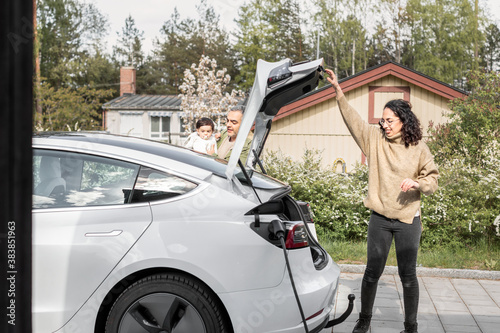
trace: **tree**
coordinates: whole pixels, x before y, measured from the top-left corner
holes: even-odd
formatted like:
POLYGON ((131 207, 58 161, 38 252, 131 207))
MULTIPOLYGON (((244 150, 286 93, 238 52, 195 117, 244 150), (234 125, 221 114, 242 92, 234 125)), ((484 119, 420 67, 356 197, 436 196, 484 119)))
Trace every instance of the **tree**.
POLYGON ((406 4, 406 0, 384 0, 378 5, 380 6, 379 11, 381 13, 386 13, 390 23, 387 30, 391 39, 394 50, 394 57, 396 62, 401 63, 401 53, 404 37, 406 9, 405 6, 406 4))
POLYGON ((74 129, 76 123, 80 129, 100 129, 100 117, 101 106, 105 99, 117 94, 118 70, 111 62, 108 56, 102 52, 103 46, 103 38, 107 31, 107 22, 105 18, 93 4, 84 3, 77 0, 39 0, 37 8, 37 32, 39 48, 35 48, 35 57, 40 59, 40 80, 36 81, 37 86, 34 90, 37 103, 37 116, 35 120, 37 128, 55 130, 63 130, 74 129))
POLYGON ((293 62, 298 62, 306 59, 308 54, 308 49, 305 44, 304 37, 301 26, 302 19, 301 16, 301 9, 298 1, 294 0, 270 0, 263 1, 264 7, 264 20, 268 28, 266 38, 266 42, 269 51, 267 55, 269 61, 278 61, 289 57, 293 62))
POLYGON ((118 64, 112 61, 108 55, 104 53, 97 47, 90 55, 80 57, 80 68, 78 77, 75 79, 76 87, 81 87, 86 86, 90 88, 101 89, 111 89, 113 92, 113 96, 116 97, 119 95, 119 83, 120 79, 119 74, 119 68, 118 64))
POLYGON ((93 4, 85 3, 74 0, 39 0, 37 8, 37 33, 40 43, 39 53, 41 77, 45 77, 48 82, 56 89, 65 86, 75 86, 82 83, 80 74, 85 70, 85 58, 92 57, 94 49, 101 49, 102 38, 106 34, 108 26, 106 19, 93 4))
POLYGON ((95 130, 101 130, 101 107, 104 99, 109 98, 112 94, 112 90, 106 90, 83 87, 75 89, 68 87, 63 87, 56 89, 47 82, 43 82, 40 88, 40 102, 43 113, 42 121, 36 125, 36 130, 40 131, 95 130))
POLYGON ((451 102, 450 121, 442 125, 430 127, 432 136, 428 144, 434 156, 440 172, 440 188, 435 195, 424 197, 422 202, 426 240, 433 238, 436 244, 448 242, 463 245, 468 244, 473 246, 475 241, 500 242, 500 235, 496 219, 500 210, 500 131, 498 125, 500 121, 500 73, 481 71, 472 71, 468 77, 468 86, 471 90, 470 95, 462 99, 456 99, 451 102))
MULTIPOLYGON (((216 59, 218 63, 222 64, 232 72, 235 67, 228 35, 226 31, 219 26, 219 16, 215 14, 213 7, 207 5, 205 0, 201 0, 197 7, 199 16, 199 20, 187 19, 182 20, 176 8, 170 19, 166 21, 160 31, 161 37, 156 39, 152 57, 147 62, 145 71, 148 75, 142 78, 145 84, 144 92, 160 94, 179 94, 184 70, 190 67, 192 63, 198 62, 201 55, 206 55, 216 59)), ((138 81, 138 85, 142 83, 138 81)))
POLYGON ((320 31, 320 45, 321 55, 325 61, 325 65, 333 68, 340 78, 346 77, 354 74, 361 69, 365 69, 368 63, 368 39, 366 29, 363 27, 361 19, 366 21, 365 10, 361 9, 361 4, 368 5, 366 1, 315 0, 314 16, 318 26, 323 27, 320 31))
POLYGON ((267 59, 267 54, 265 48, 265 33, 266 25, 262 18, 262 10, 259 2, 254 1, 254 3, 246 4, 239 8, 239 19, 236 20, 238 27, 238 31, 236 34, 237 41, 234 47, 237 60, 236 64, 240 73, 236 76, 236 80, 240 89, 249 90, 252 86, 254 81, 257 61, 259 59, 267 59))
POLYGON ((237 60, 236 64, 240 74, 236 76, 236 81, 239 87, 246 90, 250 89, 253 84, 257 60, 261 59, 272 62, 288 58, 294 62, 298 62, 307 59, 310 48, 306 46, 305 39, 301 26, 300 5, 296 0, 252 0, 247 4, 242 5, 239 10, 239 19, 237 19, 238 31, 236 35, 237 40, 234 48, 237 60))
POLYGON ((118 45, 113 47, 113 52, 115 57, 121 66, 131 66, 137 68, 141 66, 144 60, 144 55, 142 51, 142 42, 144 39, 144 31, 140 31, 135 25, 135 21, 130 14, 125 20, 125 25, 122 29, 121 33, 117 32, 118 38, 119 36, 118 45))
POLYGON ((354 75, 359 69, 363 68, 364 64, 364 50, 366 47, 366 32, 362 26, 360 21, 353 15, 349 15, 346 19, 341 21, 340 29, 341 39, 340 46, 339 44, 337 53, 339 58, 338 62, 339 70, 338 72, 340 77, 346 77, 350 75, 354 75))
POLYGON ((403 57, 402 63, 444 82, 464 88, 464 79, 466 73, 474 68, 474 43, 478 37, 482 43, 481 35, 476 33, 474 9, 469 0, 407 0, 406 16, 409 39, 403 57))
POLYGON ((497 25, 492 23, 488 25, 485 31, 485 42, 482 52, 484 63, 485 68, 490 71, 494 71, 498 66, 500 62, 500 30, 497 25))
POLYGON ((432 136, 429 144, 438 163, 446 160, 459 159, 468 164, 481 168, 489 155, 487 148, 492 141, 498 142, 500 138, 500 131, 498 125, 500 121, 500 73, 474 71, 469 74, 468 85, 471 89, 471 94, 463 99, 456 99, 451 102, 450 122, 437 126, 431 126, 431 132, 432 136))
POLYGON ((335 73, 339 73, 339 66, 338 47, 340 44, 340 28, 339 30, 341 19, 342 5, 339 0, 315 0, 314 4, 315 8, 314 19, 319 27, 316 33, 320 35, 319 39, 320 41, 320 53, 324 60, 326 67, 332 67, 335 73))
POLYGON ((38 35, 40 38, 40 64, 41 76, 45 77, 52 87, 58 88, 64 85, 71 80, 69 67, 71 62, 78 57, 78 51, 82 44, 82 35, 81 28, 78 24, 81 16, 81 9, 76 2, 65 0, 40 0, 38 6, 38 35))
POLYGON ((369 48, 371 52, 371 56, 368 62, 368 66, 374 66, 384 62, 390 61, 394 61, 394 48, 389 37, 386 26, 383 22, 379 22, 375 29, 376 29, 369 42, 369 48))
POLYGON ((197 67, 194 63, 190 68, 185 70, 184 75, 183 84, 179 87, 182 93, 178 96, 182 99, 181 108, 185 112, 184 123, 184 127, 187 132, 191 132, 194 128, 195 122, 202 117, 208 117, 215 121, 216 124, 220 124, 221 118, 234 106, 238 103, 238 99, 244 95, 241 91, 232 90, 231 93, 224 92, 231 78, 227 73, 227 69, 217 70, 217 61, 206 56, 202 56, 197 67))

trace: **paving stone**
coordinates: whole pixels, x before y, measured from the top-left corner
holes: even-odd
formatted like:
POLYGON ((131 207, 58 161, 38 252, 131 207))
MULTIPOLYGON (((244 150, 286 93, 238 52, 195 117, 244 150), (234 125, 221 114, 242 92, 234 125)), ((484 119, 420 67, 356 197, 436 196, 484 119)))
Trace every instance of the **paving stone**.
MULTIPOLYGON (((500 316, 500 309, 496 306, 469 306, 469 310, 471 314, 476 315, 495 316, 500 316)), ((499 330, 500 332, 500 327, 499 330)))
POLYGON ((400 333, 403 328, 404 330, 404 325, 402 321, 396 322, 383 320, 385 321, 372 321, 371 329, 371 333, 400 333))
POLYGON ((498 326, 500 329, 500 316, 479 315, 478 315, 475 315, 474 318, 475 319, 477 323, 488 323, 497 324, 497 328, 498 326))
MULTIPOLYGON (((420 333, 500 333, 500 280, 485 280, 463 279, 446 277, 422 276, 419 280, 420 291, 418 320, 420 333)), ((403 295, 401 282, 398 275, 383 275, 379 282, 373 313, 371 333, 399 333, 403 328, 403 295)), ((348 306, 347 295, 353 292, 356 296, 354 310, 345 322, 335 327, 324 330, 320 333, 351 333, 357 319, 360 306, 360 292, 363 273, 346 273, 342 272, 339 284, 339 290, 337 295, 336 316, 340 316, 348 306)))
POLYGON ((432 300, 439 315, 442 312, 451 311, 464 312, 469 311, 467 307, 462 301, 459 297, 432 297, 432 300))
POLYGON ((493 299, 488 294, 484 295, 466 295, 460 294, 464 303, 469 307, 471 306, 475 306, 496 307, 497 305, 493 299))
POLYGON ((398 296, 398 298, 390 298, 376 297, 374 305, 374 307, 384 307, 401 308, 401 301, 398 296))
POLYGON ((479 327, 475 326, 470 326, 454 325, 450 325, 444 324, 444 329, 446 333, 462 333, 460 332, 467 333, 482 333, 479 327))
POLYGON ((478 326, 473 316, 467 311, 461 311, 463 312, 455 311, 443 311, 438 313, 439 319, 443 325, 449 325, 472 326, 478 326))
POLYGON ((488 292, 488 293, 491 298, 497 305, 498 306, 500 306, 500 282, 499 285, 497 287, 499 291, 493 292, 488 292))
POLYGON ((444 329, 442 325, 439 321, 440 320, 434 321, 427 321, 419 319, 418 322, 418 332, 421 333, 445 333, 444 329))
POLYGON ((499 331, 499 325, 500 323, 480 322, 479 324, 480 330, 481 328, 482 333, 498 333, 499 331))

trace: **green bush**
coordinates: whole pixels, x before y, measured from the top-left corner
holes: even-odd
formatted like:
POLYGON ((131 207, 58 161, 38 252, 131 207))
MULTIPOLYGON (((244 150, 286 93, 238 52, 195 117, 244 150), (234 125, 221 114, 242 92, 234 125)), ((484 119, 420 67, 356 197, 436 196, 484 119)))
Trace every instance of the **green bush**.
MULTIPOLYGON (((430 196, 422 195, 422 220, 424 228, 422 236, 422 244, 424 248, 443 246, 454 246, 461 247, 473 245, 477 241, 486 239, 488 243, 495 242, 500 245, 500 235, 499 226, 493 224, 500 211, 500 146, 498 142, 490 145, 488 155, 482 168, 465 164, 464 159, 453 159, 439 166, 440 175, 439 182, 440 186, 437 192, 430 196)), ((309 202, 313 211, 318 235, 321 239, 358 240, 366 238, 370 211, 362 204, 367 192, 368 178, 368 167, 358 164, 350 174, 335 173, 333 168, 321 168, 321 152, 317 150, 306 150, 301 161, 295 161, 279 152, 272 152, 265 155, 264 162, 268 174, 292 186, 292 196, 297 199, 309 202)))
POLYGON ((468 74, 468 83, 471 93, 463 98, 457 98, 450 103, 449 122, 436 126, 430 126, 431 137, 428 143, 440 171, 440 188, 436 194, 423 200, 423 222, 426 227, 423 240, 425 245, 446 244, 455 244, 459 246, 474 244, 480 239, 489 242, 498 242, 500 235, 498 224, 500 220, 500 198, 499 182, 500 178, 500 133, 498 125, 500 121, 500 73, 473 71, 468 74))
POLYGON ((423 241, 424 245, 453 244, 458 246, 471 245, 484 238, 489 242, 494 241, 498 242, 500 238, 499 226, 494 224, 496 219, 500 214, 500 144, 494 141, 485 149, 488 153, 483 160, 482 166, 469 164, 465 159, 456 158, 444 161, 438 167, 440 174, 438 191, 433 196, 422 196, 422 219, 424 226, 423 241))
POLYGON ((292 197, 308 202, 313 210, 318 236, 345 240, 362 239, 366 238, 367 228, 370 212, 362 203, 363 199, 367 192, 367 167, 359 164, 351 174, 345 174, 335 173, 332 167, 325 169, 321 167, 321 152, 317 150, 306 150, 302 160, 297 162, 279 152, 271 152, 265 156, 264 161, 268 174, 292 186, 292 197))

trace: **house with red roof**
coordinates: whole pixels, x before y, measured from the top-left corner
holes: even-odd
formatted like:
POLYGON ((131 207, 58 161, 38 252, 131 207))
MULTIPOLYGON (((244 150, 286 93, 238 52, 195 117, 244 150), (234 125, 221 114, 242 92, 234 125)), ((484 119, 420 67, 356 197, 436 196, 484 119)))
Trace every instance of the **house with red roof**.
MULTIPOLYGON (((324 166, 334 166, 339 173, 343 169, 348 172, 353 169, 356 163, 366 163, 365 157, 351 136, 341 116, 336 100, 335 92, 331 85, 327 85, 308 94, 282 108, 273 121, 271 132, 266 143, 266 151, 280 151, 296 160, 301 160, 306 149, 317 149, 322 151, 322 161, 324 166)), ((429 123, 438 124, 448 121, 449 103, 453 99, 466 97, 468 93, 394 62, 386 62, 339 81, 345 95, 350 104, 359 112, 363 119, 374 126, 377 126, 386 102, 393 99, 405 99, 412 104, 414 112, 420 120, 423 129, 424 139, 428 136, 429 123)))

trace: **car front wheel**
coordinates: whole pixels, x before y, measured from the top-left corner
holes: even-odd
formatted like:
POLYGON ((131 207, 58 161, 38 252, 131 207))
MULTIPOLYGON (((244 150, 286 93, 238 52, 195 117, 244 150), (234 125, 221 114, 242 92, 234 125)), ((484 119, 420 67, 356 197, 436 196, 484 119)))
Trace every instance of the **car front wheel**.
POLYGON ((178 274, 160 274, 147 277, 138 281, 125 290, 118 298, 111 309, 106 322, 106 333, 128 333, 137 332, 160 333, 191 333, 196 332, 219 333, 232 331, 225 322, 219 305, 212 295, 205 287, 185 276, 178 274))

